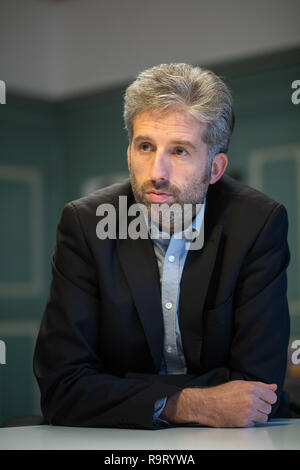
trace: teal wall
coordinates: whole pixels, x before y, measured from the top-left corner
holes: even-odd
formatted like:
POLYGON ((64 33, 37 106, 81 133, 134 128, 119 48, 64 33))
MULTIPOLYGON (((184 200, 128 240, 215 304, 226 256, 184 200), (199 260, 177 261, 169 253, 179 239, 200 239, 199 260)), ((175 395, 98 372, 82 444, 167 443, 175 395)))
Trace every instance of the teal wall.
POLYGON ((128 142, 122 116, 122 98, 124 89, 120 88, 90 96, 70 100, 60 103, 58 123, 60 133, 64 146, 65 179, 64 181, 65 199, 70 200, 78 197, 81 192, 81 186, 84 181, 95 176, 117 172, 127 172, 126 153, 128 142))
POLYGON ((64 198, 63 193, 63 153, 57 130, 56 111, 54 105, 36 100, 7 95, 7 104, 0 106, 0 293, 0 339, 6 342, 6 365, 0 365, 0 422, 11 416, 39 412, 39 393, 32 372, 32 354, 37 331, 48 291, 50 280, 50 255, 55 243, 55 228, 64 198))
MULTIPOLYGON (((54 248, 56 228, 63 204, 68 201, 81 196, 83 183, 98 176, 127 172, 126 157, 127 139, 122 118, 122 101, 125 85, 114 89, 53 103, 14 95, 7 95, 7 104, 0 107, 0 339, 6 341, 6 364, 0 364, 0 423, 9 417, 25 414, 39 413, 39 393, 32 373, 32 354, 36 336, 48 293, 51 276, 50 267, 50 256, 54 248)), ((299 249, 300 227, 300 107, 291 103, 291 82, 300 78, 300 51, 221 65, 214 68, 231 87, 234 98, 237 122, 230 149, 228 173, 262 190, 286 206, 289 214, 289 241, 292 258, 288 273, 289 283, 288 292, 291 309, 292 338, 300 338, 300 254, 299 249)))

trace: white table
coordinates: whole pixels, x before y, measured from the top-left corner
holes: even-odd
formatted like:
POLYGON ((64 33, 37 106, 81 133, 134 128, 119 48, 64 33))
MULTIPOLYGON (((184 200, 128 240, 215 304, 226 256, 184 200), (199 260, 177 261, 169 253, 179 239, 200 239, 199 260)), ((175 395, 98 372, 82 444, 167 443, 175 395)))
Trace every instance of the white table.
POLYGON ((274 419, 264 425, 258 425, 252 428, 226 429, 218 429, 202 427, 180 427, 153 431, 149 430, 120 429, 106 428, 86 428, 51 426, 47 425, 0 428, 0 450, 125 450, 200 450, 204 449, 211 450, 272 449, 282 450, 295 449, 300 449, 300 419, 274 419))

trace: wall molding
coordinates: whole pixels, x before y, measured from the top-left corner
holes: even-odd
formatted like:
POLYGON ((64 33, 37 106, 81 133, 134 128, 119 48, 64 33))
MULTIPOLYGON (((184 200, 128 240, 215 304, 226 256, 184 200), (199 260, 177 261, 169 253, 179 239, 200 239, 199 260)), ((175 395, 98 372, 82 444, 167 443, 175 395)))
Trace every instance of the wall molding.
MULTIPOLYGON (((294 159, 296 162, 296 172, 297 204, 297 228, 298 236, 300 236, 300 216, 299 218, 300 210, 300 144, 287 144, 289 145, 271 146, 258 148, 251 152, 250 157, 249 178, 251 186, 260 191, 264 192, 263 179, 263 167, 266 163, 278 161, 290 160, 294 159)), ((296 314, 300 315, 300 298, 295 300, 289 301, 289 305, 290 313, 295 315, 296 314)), ((298 247, 298 266, 300 266, 300 250, 298 247)), ((298 295, 300 295, 300 286, 298 286, 298 295)), ((299 277, 300 279, 300 272, 299 277)))
POLYGON ((31 253, 31 269, 32 277, 27 281, 5 282, 0 282, 0 297, 32 297, 42 295, 44 286, 43 279, 44 275, 43 264, 43 234, 42 211, 42 180, 41 173, 36 168, 14 165, 10 165, 0 164, 0 180, 15 182, 19 182, 27 184, 29 188, 30 219, 29 224, 31 230, 30 245, 28 248, 31 253))
MULTIPOLYGON (((31 342, 32 354, 33 354, 35 347, 36 341, 40 326, 40 321, 26 320, 19 321, 7 320, 0 320, 0 325, 1 339, 5 337, 29 337, 31 342)), ((31 389, 32 395, 32 402, 34 409, 34 413, 41 413, 40 408, 40 393, 39 388, 33 372, 32 377, 32 385, 31 389)), ((5 367, 9 366, 9 349, 6 349, 6 364, 0 367, 5 367)))

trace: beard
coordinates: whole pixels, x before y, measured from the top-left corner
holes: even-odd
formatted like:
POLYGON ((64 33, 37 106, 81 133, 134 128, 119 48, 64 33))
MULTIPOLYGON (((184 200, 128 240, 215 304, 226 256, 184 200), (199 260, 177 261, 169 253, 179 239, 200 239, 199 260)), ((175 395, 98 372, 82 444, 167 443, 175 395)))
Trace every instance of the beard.
POLYGON ((172 184, 167 180, 149 180, 139 185, 132 167, 130 169, 130 178, 132 190, 137 203, 146 206, 149 219, 160 231, 165 231, 171 234, 182 230, 191 224, 193 219, 199 211, 199 205, 203 204, 209 185, 211 174, 212 162, 208 160, 204 174, 201 178, 197 174, 181 188, 172 184), (163 203, 151 202, 148 200, 146 193, 153 190, 157 190, 164 191, 171 195, 171 199, 163 203), (174 204, 177 208, 174 212, 169 210, 174 204))

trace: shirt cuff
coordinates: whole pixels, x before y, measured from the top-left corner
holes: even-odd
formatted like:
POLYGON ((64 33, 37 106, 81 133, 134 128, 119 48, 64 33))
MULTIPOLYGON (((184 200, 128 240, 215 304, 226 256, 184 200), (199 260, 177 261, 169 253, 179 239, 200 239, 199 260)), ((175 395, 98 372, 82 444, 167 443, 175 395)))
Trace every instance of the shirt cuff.
POLYGON ((167 399, 167 397, 163 397, 165 398, 160 399, 155 402, 154 409, 153 420, 153 424, 169 424, 167 421, 160 418, 159 417, 165 406, 167 399))

